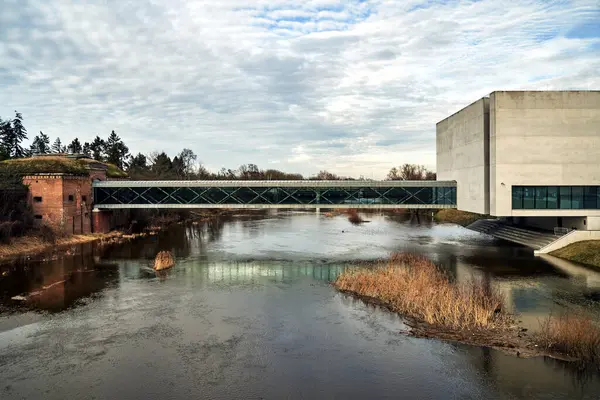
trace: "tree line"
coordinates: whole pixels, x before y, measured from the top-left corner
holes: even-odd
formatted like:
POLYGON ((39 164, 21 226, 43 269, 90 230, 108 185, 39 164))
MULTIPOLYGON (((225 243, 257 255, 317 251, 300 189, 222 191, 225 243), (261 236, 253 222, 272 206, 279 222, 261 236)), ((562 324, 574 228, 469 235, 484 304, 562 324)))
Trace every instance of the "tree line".
MULTIPOLYGON (((198 162, 198 157, 192 150, 185 148, 172 159, 164 152, 154 152, 147 155, 140 153, 132 156, 127 146, 114 130, 104 139, 99 136, 88 142, 82 142, 76 137, 68 144, 64 144, 58 136, 52 143, 50 137, 41 131, 33 139, 29 148, 23 147, 23 143, 29 136, 23 124, 23 116, 15 110, 15 116, 8 120, 0 120, 0 160, 29 157, 33 155, 48 154, 82 154, 97 161, 110 163, 127 172, 132 179, 142 180, 159 179, 246 180, 355 180, 355 178, 342 176, 323 170, 313 176, 305 177, 301 174, 284 172, 276 169, 261 169, 255 164, 245 164, 235 169, 222 168, 217 172, 210 171, 198 162)), ((435 180, 437 175, 423 166, 414 164, 404 164, 389 170, 386 180, 435 180)), ((366 180, 363 176, 358 180, 366 180)))

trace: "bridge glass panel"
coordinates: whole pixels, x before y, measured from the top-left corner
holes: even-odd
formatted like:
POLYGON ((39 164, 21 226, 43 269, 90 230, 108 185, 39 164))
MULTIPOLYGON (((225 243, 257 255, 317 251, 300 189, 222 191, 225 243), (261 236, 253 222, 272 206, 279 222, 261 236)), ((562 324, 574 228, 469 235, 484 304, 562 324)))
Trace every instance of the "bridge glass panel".
POLYGON ((512 209, 566 209, 570 210, 575 209, 600 209, 600 186, 512 186, 512 209))

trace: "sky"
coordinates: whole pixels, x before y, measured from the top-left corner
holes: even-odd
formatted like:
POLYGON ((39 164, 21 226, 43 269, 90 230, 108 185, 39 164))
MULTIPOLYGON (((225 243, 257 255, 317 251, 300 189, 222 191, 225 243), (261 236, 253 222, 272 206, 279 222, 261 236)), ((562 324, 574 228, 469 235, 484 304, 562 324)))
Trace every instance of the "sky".
POLYGON ((40 131, 67 143, 77 136, 82 143, 115 130, 133 152, 165 151, 172 157, 184 148, 191 148, 208 169, 233 168, 245 163, 309 175, 324 169, 341 175, 382 179, 391 167, 406 163, 419 163, 435 171, 435 123, 495 90, 600 90, 600 2, 596 0, 426 0, 135 0, 2 0, 0 19, 0 117, 6 119, 21 111, 31 138, 40 131))

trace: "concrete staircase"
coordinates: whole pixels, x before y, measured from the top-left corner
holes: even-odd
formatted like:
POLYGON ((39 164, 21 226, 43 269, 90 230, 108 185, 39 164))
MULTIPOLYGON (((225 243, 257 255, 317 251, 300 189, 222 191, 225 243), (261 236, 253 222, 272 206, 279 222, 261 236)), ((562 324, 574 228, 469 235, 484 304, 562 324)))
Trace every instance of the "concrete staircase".
POLYGON ((478 232, 487 234, 499 239, 501 239, 516 243, 538 250, 546 246, 560 238, 563 235, 558 235, 526 229, 505 224, 498 220, 484 219, 470 224, 467 228, 478 232))

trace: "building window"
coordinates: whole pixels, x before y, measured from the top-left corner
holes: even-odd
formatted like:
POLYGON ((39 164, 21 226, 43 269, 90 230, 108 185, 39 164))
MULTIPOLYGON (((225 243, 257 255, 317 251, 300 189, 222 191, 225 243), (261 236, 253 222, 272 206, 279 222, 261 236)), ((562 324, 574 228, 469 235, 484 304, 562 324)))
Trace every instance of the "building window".
POLYGON ((576 209, 600 209, 600 186, 512 186, 512 209, 555 209, 569 210, 576 209))
POLYGON ((81 198, 82 202, 87 202, 87 196, 83 195, 81 198))
POLYGON ((512 194, 512 208, 515 209, 523 209, 523 187, 513 187, 512 194))
POLYGON ((68 195, 68 201, 70 202, 74 201, 74 195, 68 195))
POLYGON ((37 203, 41 203, 42 201, 42 197, 40 196, 35 196, 34 198, 33 196, 33 201, 37 203))
POLYGON ((546 209, 547 207, 547 187, 536 187, 535 190, 535 208, 538 209, 546 209))
POLYGON ((42 215, 35 215, 34 218, 38 220, 41 220, 42 219, 42 215))

